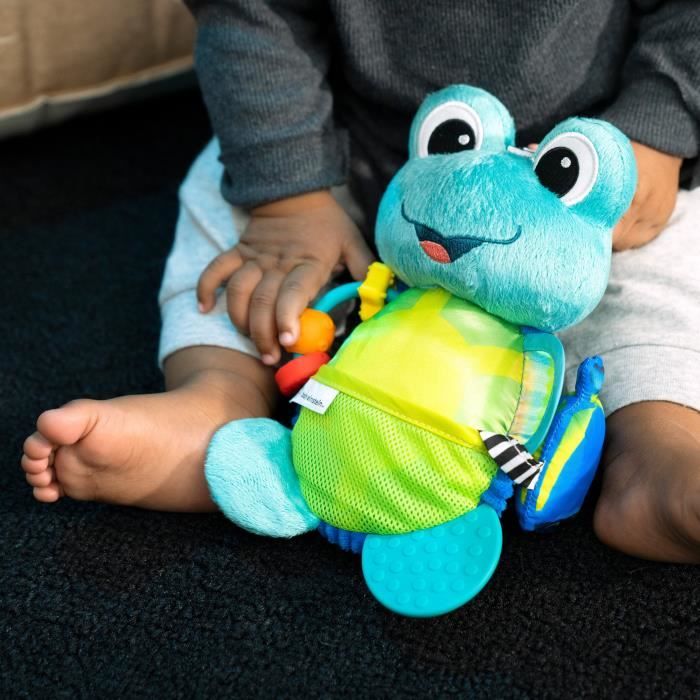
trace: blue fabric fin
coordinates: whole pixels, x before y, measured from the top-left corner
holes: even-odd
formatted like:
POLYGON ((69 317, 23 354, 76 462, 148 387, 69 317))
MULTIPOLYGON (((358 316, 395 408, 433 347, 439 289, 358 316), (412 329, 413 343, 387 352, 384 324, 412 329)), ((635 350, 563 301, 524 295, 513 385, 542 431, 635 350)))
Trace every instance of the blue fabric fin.
POLYGON ((214 435, 208 448, 205 465, 205 474, 213 500, 227 517, 237 525, 253 533, 275 537, 291 537, 316 529, 320 520, 311 511, 303 498, 292 462, 291 445, 291 431, 274 420, 263 418, 235 420, 220 428, 214 435))
POLYGON ((605 414, 597 394, 603 385, 604 373, 602 359, 598 356, 585 359, 578 369, 575 394, 563 397, 542 448, 541 459, 544 465, 534 489, 520 491, 516 498, 516 508, 521 526, 526 530, 537 530, 572 516, 578 512, 591 485, 601 457, 605 435, 605 414))
POLYGON ((492 576, 499 560, 502 544, 502 531, 498 515, 489 505, 481 504, 474 510, 450 522, 431 528, 401 535, 367 535, 362 552, 362 565, 364 577, 371 592, 384 606, 400 614, 413 617, 430 617, 447 613, 463 605, 479 593, 492 576))

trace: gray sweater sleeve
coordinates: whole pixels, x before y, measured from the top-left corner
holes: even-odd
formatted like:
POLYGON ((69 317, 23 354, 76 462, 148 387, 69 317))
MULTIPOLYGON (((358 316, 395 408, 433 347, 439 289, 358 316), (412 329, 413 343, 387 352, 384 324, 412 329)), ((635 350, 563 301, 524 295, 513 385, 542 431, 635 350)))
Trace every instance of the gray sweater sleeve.
POLYGON ((664 152, 688 158, 696 157, 700 151, 700 3, 696 0, 635 0, 641 14, 636 40, 629 53, 623 71, 623 82, 617 99, 600 115, 615 124, 631 138, 664 152))
POLYGON ((199 80, 215 133, 219 138, 225 173, 221 188, 224 196, 233 205, 249 206, 342 183, 345 179, 348 154, 347 134, 334 124, 332 95, 327 80, 330 57, 328 42, 330 20, 323 0, 185 0, 198 22, 195 58, 199 80))

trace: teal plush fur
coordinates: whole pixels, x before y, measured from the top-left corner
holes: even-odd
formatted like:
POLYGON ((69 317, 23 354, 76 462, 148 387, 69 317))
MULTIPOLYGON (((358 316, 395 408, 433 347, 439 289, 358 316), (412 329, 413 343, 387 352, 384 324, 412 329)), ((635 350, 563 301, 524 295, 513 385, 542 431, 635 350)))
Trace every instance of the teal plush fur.
POLYGON ((540 183, 533 168, 537 152, 531 158, 507 150, 514 140, 514 122, 503 105, 487 92, 467 86, 454 86, 430 96, 418 114, 411 131, 410 159, 393 179, 381 203, 376 228, 377 245, 382 260, 409 286, 440 286, 506 320, 550 332, 577 323, 594 309, 605 291, 610 267, 612 227, 629 205, 636 186, 635 158, 628 140, 614 127, 599 120, 576 118, 566 120, 551 131, 539 146, 538 152, 563 133, 580 133, 594 145, 598 159, 598 174, 590 193, 580 202, 569 206, 540 183), (484 136, 481 149, 423 157, 418 154, 417 138, 422 121, 438 104, 459 99, 483 115, 484 136), (422 253, 416 233, 416 222, 431 228, 445 237, 472 237, 486 242, 446 266, 422 253))
POLYGON ((209 446, 206 461, 206 477, 214 501, 228 518, 243 528, 260 535, 280 537, 292 537, 317 528, 320 521, 309 509, 302 497, 291 456, 291 432, 279 423, 269 419, 244 419, 229 423, 216 432, 209 446))

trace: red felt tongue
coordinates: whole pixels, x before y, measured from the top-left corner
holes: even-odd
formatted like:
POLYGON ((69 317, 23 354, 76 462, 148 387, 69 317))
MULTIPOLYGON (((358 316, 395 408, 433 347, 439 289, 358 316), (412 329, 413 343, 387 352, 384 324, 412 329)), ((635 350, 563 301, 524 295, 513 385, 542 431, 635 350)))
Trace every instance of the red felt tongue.
POLYGON ((450 263, 451 260, 447 251, 443 246, 438 243, 430 241, 421 241, 420 245, 424 252, 432 259, 440 263, 450 263))

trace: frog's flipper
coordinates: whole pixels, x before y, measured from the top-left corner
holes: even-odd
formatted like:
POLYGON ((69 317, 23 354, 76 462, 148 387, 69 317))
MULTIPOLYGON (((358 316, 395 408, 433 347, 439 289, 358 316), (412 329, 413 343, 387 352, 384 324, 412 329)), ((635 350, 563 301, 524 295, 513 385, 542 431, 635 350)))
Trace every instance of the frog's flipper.
POLYGON ((477 595, 489 580, 494 572, 499 559, 502 545, 502 532, 499 517, 490 505, 482 504, 470 512, 450 522, 427 529, 400 535, 367 535, 362 552, 362 565, 364 577, 371 592, 386 607, 397 613, 414 617, 429 617, 444 614, 461 606, 477 595))
POLYGON ((316 529, 320 520, 310 510, 303 497, 292 461, 291 444, 291 431, 275 421, 261 418, 232 421, 221 428, 214 434, 208 449, 205 464, 205 474, 213 500, 228 518, 240 527, 257 534, 275 537, 291 537, 316 529))
POLYGON ((599 463, 605 435, 605 416, 598 394, 603 384, 604 372, 602 359, 598 356, 585 359, 578 369, 575 393, 562 398, 541 451, 542 470, 532 489, 523 489, 516 496, 516 507, 521 526, 526 530, 540 529, 569 517, 578 512, 589 489, 599 463))

